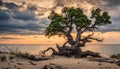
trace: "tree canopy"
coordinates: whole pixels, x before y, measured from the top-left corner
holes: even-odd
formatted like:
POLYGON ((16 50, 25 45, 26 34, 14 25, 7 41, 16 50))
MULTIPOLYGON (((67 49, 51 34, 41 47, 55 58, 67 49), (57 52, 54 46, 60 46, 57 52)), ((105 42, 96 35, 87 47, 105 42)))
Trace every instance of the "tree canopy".
POLYGON ((78 8, 68 7, 66 7, 62 9, 62 13, 60 14, 57 13, 53 10, 48 17, 49 20, 50 18, 51 22, 48 27, 47 27, 45 31, 45 35, 49 37, 56 35, 62 36, 61 35, 65 36, 68 40, 66 43, 68 43, 72 45, 72 46, 76 45, 80 47, 85 45, 85 43, 91 41, 91 40, 95 40, 99 41, 101 40, 92 37, 93 34, 91 34, 87 36, 82 37, 82 35, 83 33, 89 31, 87 32, 92 32, 97 29, 101 26, 105 26, 106 25, 111 24, 110 18, 112 18, 107 14, 109 13, 104 11, 100 11, 102 10, 98 8, 96 9, 91 11, 91 16, 89 17, 85 14, 84 13, 82 9, 78 8), (72 36, 71 34, 73 30, 74 28, 76 31, 76 38, 74 41, 72 36))

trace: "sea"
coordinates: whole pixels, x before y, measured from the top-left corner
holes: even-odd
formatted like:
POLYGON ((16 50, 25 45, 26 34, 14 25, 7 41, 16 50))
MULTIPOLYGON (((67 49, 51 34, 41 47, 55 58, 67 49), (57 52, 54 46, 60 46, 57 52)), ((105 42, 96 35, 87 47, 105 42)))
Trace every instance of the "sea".
MULTIPOLYGON (((14 51, 26 52, 32 54, 40 54, 40 51, 42 51, 48 48, 48 47, 52 47, 56 49, 57 51, 56 46, 57 45, 51 44, 0 44, 0 51, 11 51, 9 50, 14 51)), ((120 44, 88 44, 84 47, 82 47, 80 48, 84 51, 88 50, 99 53, 105 56, 111 56, 109 55, 120 53, 120 44)), ((49 51, 45 54, 50 55, 52 54, 52 51, 49 51)))

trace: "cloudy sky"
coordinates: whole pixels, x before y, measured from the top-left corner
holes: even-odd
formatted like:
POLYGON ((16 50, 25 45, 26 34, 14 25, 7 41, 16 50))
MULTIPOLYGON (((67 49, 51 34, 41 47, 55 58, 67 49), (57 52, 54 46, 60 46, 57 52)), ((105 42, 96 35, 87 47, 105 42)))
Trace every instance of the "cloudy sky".
MULTIPOLYGON (((50 39, 49 39, 43 35, 45 28, 49 25, 50 21, 47 18, 47 17, 51 11, 51 10, 55 10, 56 12, 60 13, 60 10, 64 7, 79 7, 83 9, 85 13, 85 14, 90 15, 90 11, 93 9, 98 8, 102 9, 103 11, 107 11, 111 17, 112 24, 107 26, 101 27, 99 31, 98 31, 101 38, 102 36, 105 40, 101 43, 106 43, 106 44, 110 43, 114 43, 116 44, 120 43, 120 0, 0 0, 0 44, 13 44, 16 42, 17 42, 16 44, 29 44, 27 43, 36 44, 42 44, 46 43, 50 44, 61 43, 64 41, 59 42, 61 41, 57 40, 58 37, 53 37, 50 39)), ((63 39, 61 38, 61 40, 65 40, 63 39)))

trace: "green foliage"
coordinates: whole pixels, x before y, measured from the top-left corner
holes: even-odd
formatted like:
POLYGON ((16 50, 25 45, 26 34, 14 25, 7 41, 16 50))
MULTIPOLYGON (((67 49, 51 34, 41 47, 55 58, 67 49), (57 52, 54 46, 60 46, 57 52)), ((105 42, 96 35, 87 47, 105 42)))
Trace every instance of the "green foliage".
POLYGON ((110 56, 111 58, 120 59, 120 54, 114 54, 110 56))
MULTIPOLYGON (((46 36, 52 37, 51 36, 57 35, 61 36, 62 35, 66 35, 66 34, 70 28, 71 29, 73 30, 74 27, 76 30, 80 29, 78 30, 87 29, 84 31, 90 31, 90 30, 86 28, 92 28, 91 32, 92 31, 95 29, 97 29, 98 26, 102 26, 104 25, 111 24, 110 17, 108 14, 108 12, 101 12, 101 11, 100 9, 92 10, 91 15, 92 13, 91 18, 87 17, 88 16, 84 14, 82 10, 83 9, 70 7, 66 7, 62 9, 62 14, 59 14, 53 11, 51 13, 48 17, 51 21, 50 25, 46 28, 45 32, 46 36)), ((71 34, 71 31, 70 32, 71 34)))
POLYGON ((65 28, 66 30, 66 25, 67 21, 60 15, 56 13, 55 14, 54 10, 48 18, 51 20, 52 20, 50 25, 49 26, 46 30, 45 32, 47 36, 48 35, 49 36, 59 34, 60 36, 65 28))
POLYGON ((95 19, 95 24, 93 25, 100 26, 110 24, 111 24, 110 17, 108 14, 108 12, 103 12, 103 14, 99 8, 95 10, 92 10, 92 14, 91 18, 95 19))

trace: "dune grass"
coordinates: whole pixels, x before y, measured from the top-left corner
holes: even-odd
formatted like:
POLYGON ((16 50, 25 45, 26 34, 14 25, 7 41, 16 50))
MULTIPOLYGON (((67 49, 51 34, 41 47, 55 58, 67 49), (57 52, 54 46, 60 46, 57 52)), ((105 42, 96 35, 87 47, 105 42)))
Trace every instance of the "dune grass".
POLYGON ((16 57, 27 59, 34 60, 35 58, 35 56, 30 54, 26 52, 23 52, 19 51, 19 48, 12 47, 10 48, 6 47, 3 51, 0 51, 0 54, 4 54, 1 56, 0 57, 1 61, 5 61, 6 59, 6 58, 5 54, 9 54, 9 55, 8 59, 12 60, 13 59, 16 57), (3 55, 4 55, 4 56, 3 57, 3 55))
POLYGON ((6 61, 6 59, 7 59, 5 55, 1 55, 3 56, 0 56, 0 60, 2 61, 6 61))

